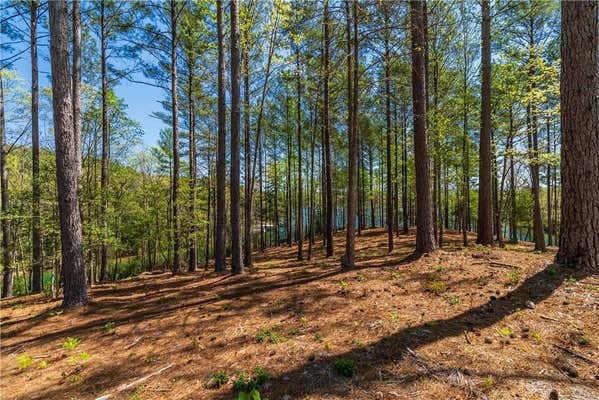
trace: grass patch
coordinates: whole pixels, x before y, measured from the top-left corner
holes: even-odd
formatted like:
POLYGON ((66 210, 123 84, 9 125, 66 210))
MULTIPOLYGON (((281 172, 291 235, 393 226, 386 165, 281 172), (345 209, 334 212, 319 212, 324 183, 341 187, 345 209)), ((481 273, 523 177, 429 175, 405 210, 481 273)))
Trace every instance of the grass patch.
POLYGON ((354 360, 348 359, 344 359, 340 358, 335 360, 334 364, 334 368, 337 372, 343 376, 348 377, 352 377, 356 374, 357 370, 357 366, 354 360))

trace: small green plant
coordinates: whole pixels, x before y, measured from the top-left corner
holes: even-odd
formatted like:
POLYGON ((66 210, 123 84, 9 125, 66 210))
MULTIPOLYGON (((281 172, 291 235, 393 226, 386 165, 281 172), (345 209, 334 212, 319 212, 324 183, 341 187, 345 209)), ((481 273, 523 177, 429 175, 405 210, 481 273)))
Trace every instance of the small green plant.
POLYGON ((358 321, 354 321, 354 328, 360 328, 362 325, 362 321, 360 320, 356 320, 358 321))
POLYGON ((569 276, 566 280, 567 283, 576 283, 577 281, 577 279, 575 277, 571 276, 569 276))
POLYGON ((531 336, 533 340, 537 343, 542 343, 543 341, 542 335, 538 332, 533 332, 531 336))
POLYGON ((390 316, 391 320, 394 321, 398 321, 399 319, 399 314, 397 313, 391 313, 390 316))
POLYGON ((392 273, 392 277, 395 279, 399 279, 401 276, 401 272, 397 271, 392 273))
POLYGON ((39 363, 38 362, 37 369, 44 369, 48 367, 48 362, 44 360, 39 363))
POLYGON ((341 292, 344 293, 346 293, 348 291, 349 287, 349 282, 342 280, 340 283, 341 292))
POLYGON ((106 322, 103 327, 106 334, 110 334, 114 333, 115 323, 113 322, 106 322))
POLYGON ((455 305, 459 304, 459 299, 458 297, 454 295, 455 296, 451 296, 449 300, 450 305, 455 305))
POLYGON ((17 358, 17 362, 19 367, 19 369, 25 369, 32 365, 33 361, 32 357, 29 355, 25 353, 26 354, 23 354, 17 358))
POLYGON ((308 324, 308 318, 306 316, 302 316, 300 319, 300 325, 302 328, 306 328, 308 324))
POLYGON ((483 382, 486 388, 487 387, 491 387, 495 384, 495 380, 490 376, 484 378, 483 382))
POLYGON ((507 273, 507 280, 510 285, 516 285, 520 280, 521 274, 519 270, 515 269, 513 269, 507 273))
POLYGON ((84 362, 89 360, 92 357, 86 352, 80 352, 78 356, 79 361, 80 361, 84 362))
POLYGON ((293 336, 298 335, 300 331, 299 330, 298 328, 291 328, 288 333, 289 336, 293 336))
POLYGON ((340 374, 346 377, 353 377, 357 371, 357 367, 355 361, 350 359, 344 359, 340 358, 335 360, 334 365, 334 369, 340 374))
POLYGON ((547 273, 552 276, 554 276, 557 272, 556 267, 553 265, 552 265, 547 268, 547 273))
POLYGON ((366 281, 365 280, 365 276, 361 273, 360 272, 357 276, 357 280, 360 282, 366 281))
POLYGON ((258 390, 261 386, 267 383, 270 379, 270 375, 263 367, 256 367, 253 372, 251 378, 245 373, 240 373, 233 385, 233 389, 239 391, 238 400, 260 400, 260 394, 258 390))
POLYGON ((282 341, 282 338, 277 331, 278 327, 276 325, 268 329, 264 328, 260 328, 260 329, 256 336, 257 343, 262 343, 266 342, 271 343, 278 343, 282 341))
POLYGON ((225 370, 221 370, 221 371, 214 372, 211 376, 211 378, 214 382, 215 388, 219 388, 224 385, 229 381, 229 377, 227 372, 225 370))
POLYGON ((314 339, 317 341, 323 341, 324 337, 322 333, 321 334, 320 332, 315 334, 314 339))
POLYGON ((73 350, 80 344, 81 340, 77 338, 71 337, 67 337, 67 339, 63 342, 62 346, 67 349, 69 350, 73 350))
POLYGON ((438 325, 439 323, 439 321, 437 320, 433 320, 426 322, 426 324, 425 325, 429 327, 434 327, 438 325))
POLYGON ((447 287, 445 283, 440 281, 434 281, 429 283, 428 287, 428 291, 435 294, 439 294, 444 293, 447 289, 447 287))
POLYGON ((76 374, 68 377, 69 382, 74 383, 79 382, 81 380, 81 376, 77 374, 76 374))
POLYGON ((63 314, 64 310, 60 309, 58 310, 52 311, 48 314, 51 316, 58 316, 62 314, 63 314))
POLYGON ((130 396, 128 400, 139 400, 141 399, 139 393, 134 393, 134 394, 130 396))
POLYGON ((584 346, 589 345, 590 343, 590 338, 585 334, 579 335, 577 341, 579 345, 584 346))
POLYGON ((513 330, 509 327, 507 327, 505 328, 497 329, 497 333, 501 336, 504 337, 508 337, 513 334, 513 330))

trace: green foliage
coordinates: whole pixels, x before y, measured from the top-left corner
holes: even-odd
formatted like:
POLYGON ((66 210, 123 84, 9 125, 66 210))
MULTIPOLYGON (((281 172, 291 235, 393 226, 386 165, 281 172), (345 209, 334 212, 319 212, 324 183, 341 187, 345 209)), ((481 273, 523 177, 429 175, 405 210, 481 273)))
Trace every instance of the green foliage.
POLYGON ((356 364, 354 360, 340 358, 335 360, 334 365, 334 369, 340 374, 346 377, 352 377, 356 374, 357 370, 356 364))
POLYGON ((497 329, 497 333, 503 337, 508 337, 513 334, 513 330, 509 327, 505 327, 507 328, 503 328, 497 329))
POLYGON ((110 334, 114 333, 115 325, 115 323, 113 322, 106 322, 103 327, 106 334, 110 334))
POLYGON ((220 370, 222 371, 217 371, 213 373, 212 372, 211 378, 214 382, 216 387, 219 388, 224 385, 229 381, 229 377, 227 372, 224 370, 220 370))
POLYGON ((492 387, 495 383, 495 380, 490 376, 486 377, 485 377, 483 381, 484 386, 490 388, 488 387, 492 387))
POLYGON ((43 360, 39 362, 37 366, 37 369, 43 369, 48 368, 46 367, 50 364, 47 361, 43 360))
POLYGON ((262 343, 266 342, 271 343, 277 343, 281 342, 283 338, 281 336, 277 331, 279 328, 278 324, 268 329, 264 328, 260 328, 260 329, 256 336, 257 343, 262 343))
POLYGON ((533 332, 531 336, 536 343, 542 343, 543 341, 542 335, 538 332, 533 332))
POLYGON ((349 287, 349 282, 342 280, 340 283, 341 292, 344 293, 346 293, 348 291, 349 287))
POLYGON ((433 293, 437 294, 441 294, 447 290, 446 284, 443 282, 438 281, 434 282, 431 282, 428 286, 428 290, 433 293))
POLYGON ((31 356, 25 353, 25 354, 20 355, 17 359, 17 364, 18 362, 19 369, 25 369, 29 367, 29 366, 33 364, 33 360, 31 356))
POLYGON ((67 337, 67 339, 63 342, 62 346, 67 349, 69 350, 73 350, 80 344, 81 340, 77 338, 71 337, 67 337))
POLYGON ((585 334, 580 334, 577 339, 577 343, 582 346, 585 346, 590 344, 590 338, 585 334))
POLYGON ((520 280, 521 275, 520 271, 516 269, 511 269, 507 274, 507 282, 511 285, 516 285, 520 280))

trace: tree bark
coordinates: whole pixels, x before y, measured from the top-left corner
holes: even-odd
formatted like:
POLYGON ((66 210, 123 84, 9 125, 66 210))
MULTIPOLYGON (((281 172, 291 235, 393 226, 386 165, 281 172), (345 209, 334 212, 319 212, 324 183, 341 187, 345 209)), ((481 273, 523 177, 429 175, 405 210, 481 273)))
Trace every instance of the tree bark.
POLYGON ((13 274, 11 244, 11 232, 10 219, 8 215, 9 209, 8 184, 8 173, 6 164, 7 152, 5 120, 4 109, 4 102, 3 81, 1 73, 0 76, 0 168, 1 182, 0 186, 1 190, 2 232, 2 261, 4 269, 3 272, 3 277, 2 298, 13 297, 13 274))
MULTIPOLYGON (((195 106, 194 91, 195 87, 194 74, 194 70, 195 66, 193 60, 188 60, 188 85, 189 123, 189 173, 190 207, 189 212, 191 220, 190 233, 188 269, 189 272, 195 272, 197 269, 197 246, 196 229, 196 199, 197 195, 196 190, 197 179, 196 160, 195 123, 195 106)), ((209 214, 210 202, 210 164, 208 161, 208 208, 207 219, 209 227, 210 212, 209 214)), ((208 243, 208 236, 205 241, 208 243)))
POLYGON ((243 74, 244 84, 244 99, 243 103, 244 109, 244 156, 245 178, 244 192, 245 196, 244 207, 244 249, 243 247, 244 257, 243 262, 245 267, 251 269, 253 264, 252 255, 253 248, 252 241, 252 200, 253 200, 251 167, 250 163, 251 159, 250 105, 250 88, 249 81, 250 77, 249 64, 249 39, 247 30, 244 30, 244 41, 242 51, 243 74))
MULTIPOLYGON (((41 292, 43 283, 43 273, 40 218, 40 204, 41 194, 40 190, 39 141, 39 115, 38 110, 39 96, 38 73, 37 38, 37 30, 38 4, 36 0, 32 0, 30 9, 31 17, 31 29, 30 34, 32 83, 31 90, 32 144, 32 259, 33 263, 32 270, 32 292, 37 293, 41 292)), ((73 17, 75 20, 75 4, 78 0, 73 1, 73 17)), ((72 92, 75 96, 75 87, 72 92)), ((74 101, 74 112, 76 114, 75 105, 74 101)))
POLYGON ((172 189, 172 208, 173 230, 173 265, 172 274, 177 276, 181 271, 180 243, 180 229, 179 206, 179 171, 180 167, 179 144, 178 121, 178 105, 177 82, 178 77, 177 70, 177 48, 178 44, 177 29, 177 25, 178 13, 176 0, 170 0, 170 7, 171 50, 171 94, 172 110, 173 162, 172 189))
POLYGON ((67 2, 63 0, 49 2, 52 83, 57 182, 62 251, 62 272, 64 284, 64 291, 63 308, 69 308, 82 305, 88 302, 86 273, 84 262, 81 221, 79 210, 78 191, 77 158, 73 128, 70 67, 69 62, 68 21, 68 9, 67 2))
POLYGON ((479 174, 479 183, 477 243, 488 246, 493 244, 492 186, 491 159, 491 27, 490 4, 489 0, 482 0, 482 20, 481 49, 482 59, 481 112, 480 151, 479 174))
POLYGON ((240 274, 244 272, 242 254, 240 232, 240 42, 239 13, 238 0, 230 0, 231 46, 230 50, 231 70, 231 143, 230 190, 230 210, 231 232, 231 268, 233 274, 240 274))
POLYGON ((100 4, 101 12, 100 22, 101 26, 101 82, 102 110, 102 129, 101 160, 101 220, 103 232, 102 233, 101 260, 100 281, 104 282, 108 280, 108 210, 108 187, 109 183, 108 168, 109 146, 108 117, 108 105, 107 98, 108 94, 107 79, 106 51, 107 45, 107 27, 105 13, 105 1, 101 0, 100 4))
POLYGON ((432 214, 430 186, 429 161, 427 141, 426 118, 426 82, 424 48, 425 44, 424 36, 425 28, 423 13, 423 2, 416 0, 410 0, 412 51, 412 80, 414 131, 414 156, 415 160, 417 213, 416 220, 417 227, 416 242, 416 253, 426 253, 434 251, 436 247, 432 214))
MULTIPOLYGON (((357 187, 356 183, 357 173, 357 158, 358 154, 357 143, 357 116, 359 95, 358 80, 359 63, 358 58, 359 54, 358 49, 359 44, 357 15, 358 9, 357 4, 357 0, 353 1, 353 57, 348 57, 348 107, 351 111, 349 118, 348 130, 349 136, 349 160, 347 200, 346 237, 345 255, 342 261, 342 267, 346 269, 355 267, 355 221, 357 193, 357 187), (353 85, 350 83, 353 76, 353 85)), ((350 20, 349 7, 348 3, 346 2, 348 25, 348 49, 349 51, 351 41, 349 33, 350 20)))
POLYGON ((329 108, 329 82, 330 44, 329 9, 328 0, 324 0, 324 19, 323 23, 324 27, 324 77, 323 82, 324 88, 323 111, 324 133, 325 173, 326 211, 325 226, 326 257, 330 257, 334 255, 333 240, 333 204, 331 170, 330 125, 329 108))
POLYGON ((304 235, 303 230, 303 198, 302 169, 302 132, 301 109, 301 92, 302 88, 301 81, 300 56, 299 45, 296 50, 297 76, 297 147, 298 145, 297 154, 298 160, 297 183, 298 194, 297 213, 297 225, 296 223, 298 245, 297 256, 298 261, 303 261, 303 239, 304 235))
POLYGON ((225 199, 226 169, 226 120, 225 65, 224 23, 223 21, 224 7, 223 0, 217 0, 217 25, 218 47, 218 128, 217 151, 216 180, 216 200, 215 249, 215 271, 221 273, 225 271, 225 210, 226 206, 225 199))
POLYGON ((385 32, 384 42, 385 50, 385 63, 384 67, 385 79, 385 102, 386 124, 386 200, 388 252, 392 252, 394 247, 393 236, 394 219, 393 212, 393 182, 392 169, 391 146, 391 104, 390 73, 390 55, 389 38, 390 34, 389 21, 389 12, 386 6, 384 6, 385 32))
POLYGON ((561 95, 561 127, 562 135, 561 158, 562 195, 561 200, 561 224, 557 262, 591 273, 599 274, 599 181, 599 49, 598 26, 598 3, 594 1, 580 1, 576 2, 561 2, 562 18, 561 50, 562 58, 561 95))

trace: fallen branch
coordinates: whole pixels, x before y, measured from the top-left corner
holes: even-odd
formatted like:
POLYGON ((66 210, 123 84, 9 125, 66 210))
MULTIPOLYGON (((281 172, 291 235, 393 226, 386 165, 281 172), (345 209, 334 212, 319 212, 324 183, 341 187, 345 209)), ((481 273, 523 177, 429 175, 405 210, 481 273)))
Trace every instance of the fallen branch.
POLYGON ((493 267, 497 267, 514 269, 518 269, 521 268, 515 265, 504 263, 493 261, 489 261, 489 265, 493 267))
POLYGON ((466 341, 469 344, 471 344, 471 342, 466 331, 463 331, 466 341))
POLYGON ((158 375, 174 366, 174 362, 157 371, 126 384, 119 386, 115 391, 115 392, 104 395, 97 398, 94 400, 106 400, 112 397, 118 393, 136 386, 157 375, 158 375))
POLYGON ((597 362, 591 359, 590 359, 582 354, 566 347, 556 344, 554 344, 555 347, 573 356, 583 360, 591 364, 598 364, 597 362))
POLYGON ((126 351, 127 350, 133 347, 137 344, 142 340, 144 336, 140 336, 132 342, 132 343, 125 347, 126 351))

